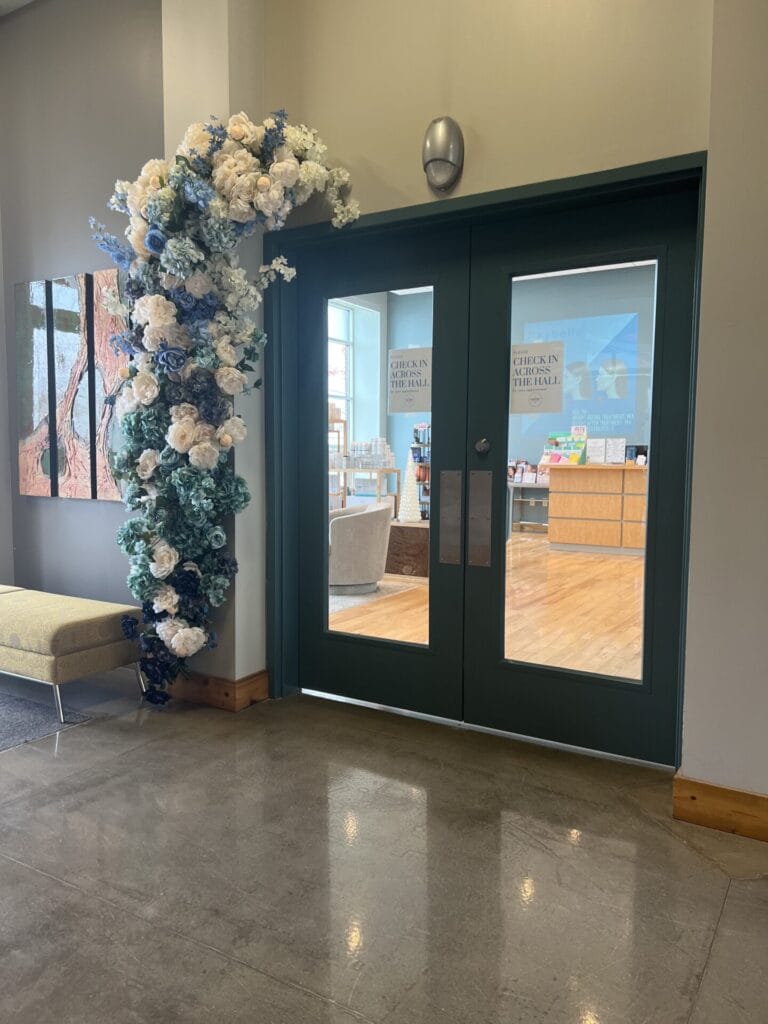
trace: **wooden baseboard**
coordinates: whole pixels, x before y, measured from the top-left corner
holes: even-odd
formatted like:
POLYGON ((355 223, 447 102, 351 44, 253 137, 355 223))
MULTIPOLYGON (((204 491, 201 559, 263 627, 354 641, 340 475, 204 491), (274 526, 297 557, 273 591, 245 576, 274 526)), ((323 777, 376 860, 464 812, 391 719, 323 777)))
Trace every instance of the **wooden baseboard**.
POLYGON ((731 789, 693 780, 677 775, 673 781, 673 818, 727 832, 768 842, 768 796, 744 791, 731 789))
POLYGON ((237 712, 268 698, 268 674, 265 670, 234 681, 213 676, 193 673, 190 677, 178 676, 168 688, 171 695, 176 699, 193 703, 202 704, 230 711, 237 712))

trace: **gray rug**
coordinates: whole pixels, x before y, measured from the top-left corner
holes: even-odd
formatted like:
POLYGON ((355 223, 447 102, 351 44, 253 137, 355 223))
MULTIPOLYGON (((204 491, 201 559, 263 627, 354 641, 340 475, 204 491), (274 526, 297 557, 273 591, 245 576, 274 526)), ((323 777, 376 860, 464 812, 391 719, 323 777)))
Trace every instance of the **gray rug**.
POLYGON ((355 595, 329 595, 329 611, 330 615, 355 607, 366 605, 388 596, 414 588, 414 582, 394 582, 387 580, 382 580, 377 591, 371 593, 355 595))
POLYGON ((50 705, 6 693, 0 692, 0 751, 42 738, 58 731, 89 720, 89 716, 64 708, 65 724, 59 723, 52 696, 50 705))

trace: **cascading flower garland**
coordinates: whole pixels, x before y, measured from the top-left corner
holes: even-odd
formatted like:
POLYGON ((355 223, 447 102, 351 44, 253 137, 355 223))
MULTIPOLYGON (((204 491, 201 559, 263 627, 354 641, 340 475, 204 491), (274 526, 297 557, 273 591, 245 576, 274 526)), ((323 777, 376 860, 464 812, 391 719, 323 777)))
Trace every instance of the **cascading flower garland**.
POLYGON ((261 225, 268 231, 281 228, 291 210, 317 192, 326 194, 333 209, 332 225, 339 228, 359 216, 358 203, 347 198, 349 176, 345 169, 327 166, 326 149, 315 130, 288 123, 282 110, 256 125, 242 112, 224 123, 216 119, 190 125, 172 163, 156 158, 146 163, 135 182, 118 181, 108 207, 129 217, 125 245, 93 220, 94 241, 125 272, 121 310, 128 328, 111 341, 131 358, 112 397, 125 441, 112 462, 128 509, 135 513, 118 531, 118 544, 130 560, 129 590, 142 605, 144 629, 132 615, 123 620, 125 635, 137 640, 149 701, 162 704, 167 699, 166 684, 186 669, 186 659, 217 642, 210 621, 211 609, 222 605, 237 568, 221 521, 245 508, 250 499, 245 481, 233 471, 231 449, 246 438, 246 425, 233 409, 233 399, 261 382, 248 383, 266 337, 252 319, 266 287, 279 276, 289 282, 296 273, 281 256, 261 268, 255 282, 249 282, 235 252, 239 242, 261 225))

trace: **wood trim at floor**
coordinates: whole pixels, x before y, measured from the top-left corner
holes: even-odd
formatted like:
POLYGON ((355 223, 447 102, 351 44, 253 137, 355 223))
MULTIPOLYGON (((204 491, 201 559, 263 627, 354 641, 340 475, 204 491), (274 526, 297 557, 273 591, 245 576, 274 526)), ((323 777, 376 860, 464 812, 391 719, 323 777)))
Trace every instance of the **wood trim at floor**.
POLYGON ((714 785, 676 775, 673 781, 673 818, 746 837, 768 842, 768 796, 714 785))
POLYGON ((193 703, 201 704, 229 711, 237 712, 268 698, 268 672, 264 670, 237 680, 229 680, 214 676, 194 673, 188 677, 178 676, 168 687, 170 694, 176 699, 193 703))

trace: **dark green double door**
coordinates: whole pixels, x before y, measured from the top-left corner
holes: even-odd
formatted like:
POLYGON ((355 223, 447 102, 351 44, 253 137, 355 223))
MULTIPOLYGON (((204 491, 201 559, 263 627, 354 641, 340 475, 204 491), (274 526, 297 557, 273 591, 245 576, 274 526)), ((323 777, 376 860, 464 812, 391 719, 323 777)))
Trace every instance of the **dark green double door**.
POLYGON ((297 590, 298 653, 293 670, 298 687, 557 742, 670 764, 676 763, 685 588, 686 512, 694 340, 698 177, 598 190, 421 222, 365 226, 334 234, 283 236, 280 247, 298 267, 298 281, 283 291, 277 344, 284 345, 282 421, 292 440, 284 449, 295 461, 286 491, 296 502, 283 543, 297 590), (429 576, 388 576, 373 595, 333 586, 335 575, 368 558, 376 532, 348 533, 332 521, 350 511, 361 481, 392 502, 392 474, 363 471, 389 458, 382 442, 358 444, 367 422, 378 424, 401 471, 401 513, 413 513, 414 494, 429 511, 428 525, 392 526, 403 537, 429 544, 429 576), (400 366, 431 348, 431 400, 403 413, 392 400, 392 348, 404 354, 400 366), (431 443, 427 485, 414 490, 404 460, 416 426, 431 443), (541 463, 544 449, 578 453, 586 432, 591 462, 570 473, 561 466, 534 475, 521 462, 541 463), (371 391, 362 387, 365 331, 378 331, 378 375, 371 391), (625 444, 649 464, 622 469, 615 452, 625 444), (429 310, 408 333, 405 311, 429 310), (362 394, 379 395, 373 420, 362 394))

